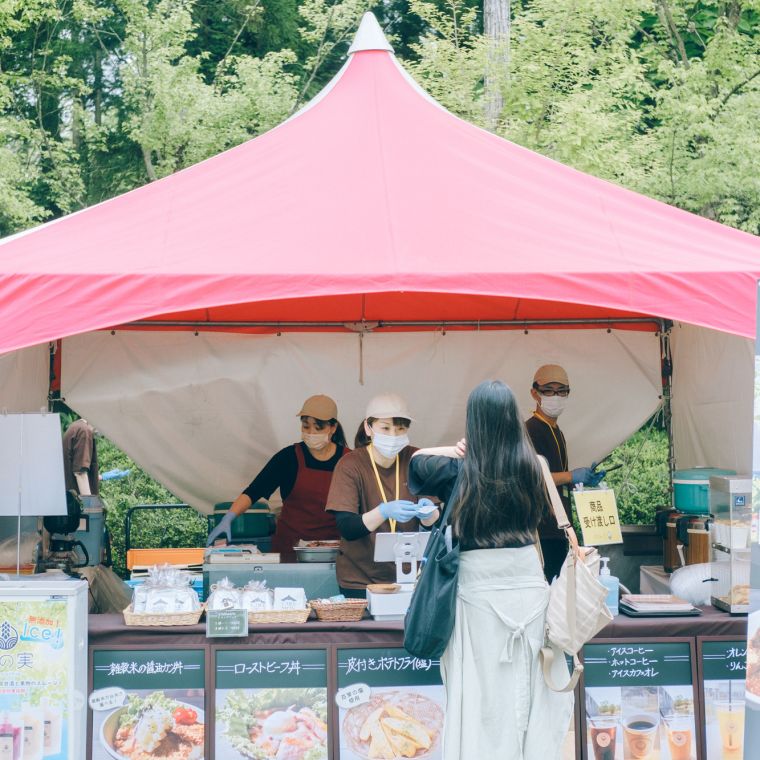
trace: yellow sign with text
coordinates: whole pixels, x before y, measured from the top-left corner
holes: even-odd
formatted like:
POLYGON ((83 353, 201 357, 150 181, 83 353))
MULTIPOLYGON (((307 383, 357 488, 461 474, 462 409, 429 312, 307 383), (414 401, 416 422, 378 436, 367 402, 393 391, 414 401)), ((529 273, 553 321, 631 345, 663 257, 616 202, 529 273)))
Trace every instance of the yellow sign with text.
POLYGON ((610 489, 585 489, 581 491, 572 491, 576 510, 581 527, 584 546, 595 546, 611 544, 618 544, 623 542, 619 516, 614 491, 610 489))

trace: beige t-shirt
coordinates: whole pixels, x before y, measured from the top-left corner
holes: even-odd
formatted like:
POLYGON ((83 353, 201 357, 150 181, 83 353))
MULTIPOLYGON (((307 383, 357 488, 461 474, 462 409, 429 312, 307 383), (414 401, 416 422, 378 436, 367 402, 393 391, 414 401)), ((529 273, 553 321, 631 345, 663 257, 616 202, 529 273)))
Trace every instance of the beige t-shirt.
MULTIPOLYGON (((344 456, 337 464, 333 474, 326 505, 327 510, 363 514, 377 507, 383 500, 372 466, 369 449, 360 448, 344 456)), ((346 588, 361 589, 372 583, 389 583, 395 581, 395 564, 391 562, 376 563, 374 559, 375 531, 361 538, 351 541, 341 538, 340 549, 336 562, 336 572, 339 585, 346 588)), ((388 502, 398 498, 417 502, 419 497, 411 494, 407 485, 409 463, 412 455, 418 449, 408 446, 399 453, 399 494, 395 492, 395 463, 388 468, 376 465, 388 502)), ((418 531, 419 523, 416 518, 408 522, 397 524, 397 531, 418 531)), ((390 523, 386 520, 375 532, 390 532, 390 523)))

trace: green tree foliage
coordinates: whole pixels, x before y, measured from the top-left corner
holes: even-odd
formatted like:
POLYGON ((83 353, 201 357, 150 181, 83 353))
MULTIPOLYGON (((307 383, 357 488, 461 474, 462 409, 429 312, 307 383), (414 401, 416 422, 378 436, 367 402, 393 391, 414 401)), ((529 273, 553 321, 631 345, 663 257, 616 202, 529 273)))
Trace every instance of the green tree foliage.
MULTIPOLYGON (((514 4, 509 60, 502 73, 504 109, 495 131, 504 137, 577 168, 705 216, 756 234, 760 233, 760 131, 756 127, 760 113, 760 5, 756 0, 735 2, 664 0, 527 0, 514 4)), ((484 127, 483 66, 471 64, 482 56, 483 37, 466 7, 454 1, 442 9, 430 0, 413 0, 412 10, 426 20, 426 31, 414 50, 417 59, 409 64, 416 75, 450 110, 484 127)))
MULTIPOLYGON (((339 68, 362 12, 373 6, 403 61, 421 83, 452 112, 485 127, 484 76, 487 48, 482 32, 482 5, 472 0, 391 0, 375 5, 363 0, 0 0, 0 234, 6 234, 94 203, 197 162, 273 127, 316 93, 339 68)), ((494 127, 499 134, 560 161, 703 215, 757 233, 760 229, 760 130, 760 1, 750 0, 513 0, 510 45, 500 77, 504 108, 494 127)))
POLYGON ((668 465, 668 437, 664 430, 654 427, 645 427, 614 450, 608 462, 623 464, 621 468, 610 473, 606 478, 607 485, 612 488, 615 492, 621 520, 624 524, 653 524, 656 510, 670 506, 670 481, 668 465))
MULTIPOLYGON (((180 501, 144 472, 109 440, 99 436, 97 441, 100 472, 116 469, 130 469, 130 474, 124 479, 101 481, 101 496, 107 507, 106 522, 111 539, 114 571, 126 575, 125 536, 125 518, 129 508, 144 504, 176 504, 180 501)), ((136 548, 152 548, 204 546, 207 535, 207 519, 192 510, 151 510, 135 512, 130 533, 131 545, 136 548)))

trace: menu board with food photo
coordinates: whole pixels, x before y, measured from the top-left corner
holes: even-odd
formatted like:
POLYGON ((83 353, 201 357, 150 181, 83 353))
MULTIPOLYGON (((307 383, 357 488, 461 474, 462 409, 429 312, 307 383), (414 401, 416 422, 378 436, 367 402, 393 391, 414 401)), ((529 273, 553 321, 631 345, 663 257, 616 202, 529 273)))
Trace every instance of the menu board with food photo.
POLYGON ((440 675, 440 663, 436 660, 419 659, 398 648, 377 649, 338 649, 338 690, 335 698, 339 709, 340 760, 390 760, 401 758, 436 760, 441 757, 441 750, 445 697, 440 675))
POLYGON ((741 760, 744 755, 746 651, 746 641, 700 641, 700 656, 702 667, 704 698, 706 760, 741 760))
POLYGON ((92 654, 93 688, 89 698, 89 705, 92 711, 92 760, 203 760, 205 753, 204 695, 205 691, 205 659, 203 650, 94 650, 92 654))
POLYGON ((691 651, 688 643, 646 643, 618 642, 614 644, 592 644, 584 646, 584 666, 587 756, 595 760, 696 760, 698 739, 694 703, 691 651))
POLYGON ((329 747, 327 689, 327 655, 324 649, 286 650, 238 650, 217 650, 215 663, 216 685, 215 756, 227 760, 327 760, 329 747))

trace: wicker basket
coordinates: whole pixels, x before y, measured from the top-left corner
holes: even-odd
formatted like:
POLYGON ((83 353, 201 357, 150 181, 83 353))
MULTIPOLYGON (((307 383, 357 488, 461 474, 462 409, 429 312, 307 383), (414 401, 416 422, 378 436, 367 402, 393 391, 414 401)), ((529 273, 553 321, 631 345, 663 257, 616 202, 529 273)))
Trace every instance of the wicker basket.
POLYGON ((348 599, 342 602, 325 603, 315 600, 309 602, 309 604, 316 614, 318 619, 323 621, 342 622, 348 622, 361 620, 368 603, 367 599, 348 599))
POLYGON ((283 623, 290 624, 301 624, 307 621, 312 610, 308 607, 304 609, 286 610, 270 610, 253 612, 249 610, 248 617, 250 625, 283 623))
POLYGON ((135 613, 128 607, 123 610, 125 625, 130 626, 184 626, 197 624, 200 620, 206 607, 203 604, 199 609, 191 612, 169 613, 135 613))

